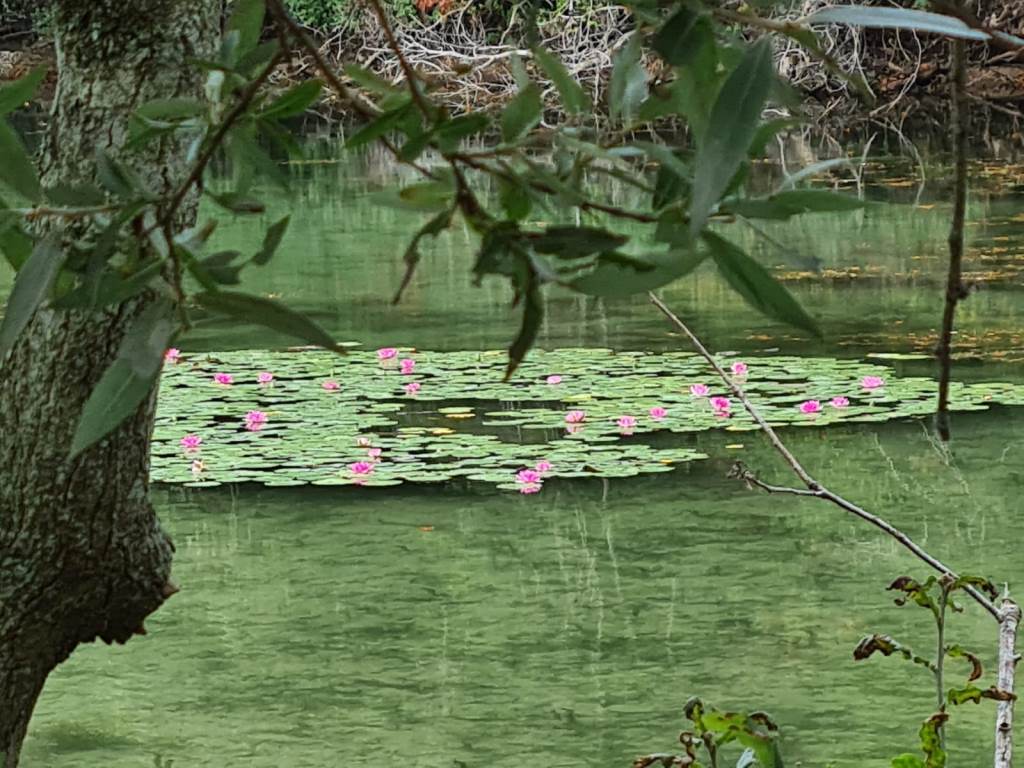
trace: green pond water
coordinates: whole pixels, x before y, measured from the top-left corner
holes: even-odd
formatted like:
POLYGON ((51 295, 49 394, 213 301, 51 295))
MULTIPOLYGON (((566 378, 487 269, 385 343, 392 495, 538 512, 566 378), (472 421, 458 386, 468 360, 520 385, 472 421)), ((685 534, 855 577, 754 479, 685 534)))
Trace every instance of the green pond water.
MULTIPOLYGON (((851 650, 864 633, 888 632, 924 651, 934 644, 926 611, 894 605, 884 587, 898 575, 926 576, 923 566, 874 530, 820 501, 758 495, 725 476, 738 457, 773 481, 790 482, 783 465, 754 431, 671 429, 612 438, 613 444, 702 457, 628 477, 553 476, 532 496, 494 487, 499 478, 374 487, 269 487, 256 483, 190 488, 175 443, 187 422, 159 426, 155 463, 158 509, 177 546, 175 576, 184 589, 146 623, 150 634, 121 647, 84 646, 50 678, 25 745, 25 766, 64 768, 405 765, 426 766, 627 766, 637 753, 673 750, 685 699, 696 694, 724 708, 767 709, 782 725, 787 764, 884 767, 892 755, 915 749, 917 726, 933 707, 932 681, 919 669, 890 657, 854 663, 851 650)), ((960 309, 956 375, 976 389, 978 410, 954 414, 955 452, 950 462, 935 448, 924 417, 913 415, 937 329, 942 291, 947 185, 938 173, 919 191, 905 168, 878 163, 865 173, 867 195, 898 204, 846 216, 817 215, 767 229, 784 250, 738 228, 728 232, 779 272, 824 328, 826 338, 815 341, 754 314, 707 269, 661 293, 715 349, 780 375, 780 356, 824 359, 834 378, 853 385, 863 369, 881 368, 901 419, 797 421, 787 399, 782 435, 811 471, 838 491, 895 522, 955 567, 1022 588, 1020 488, 1024 478, 1024 408, 984 399, 993 382, 1024 385, 1024 199, 1004 191, 1019 172, 996 164, 976 166, 967 271, 980 288, 960 309)), ((402 273, 400 254, 421 215, 376 208, 366 199, 396 174, 372 158, 297 166, 291 199, 275 193, 268 221, 290 209, 292 228, 274 263, 245 277, 245 287, 303 307, 339 338, 364 345, 415 347, 423 359, 451 360, 507 345, 519 321, 503 284, 470 285, 470 236, 459 229, 435 242, 403 305, 388 304, 402 273)), ((601 301, 551 292, 540 347, 687 352, 657 312, 643 300, 601 301)), ((227 359, 238 376, 263 370, 266 354, 245 352, 288 344, 262 331, 204 322, 181 346, 204 380, 227 359)), ((990 765, 993 706, 959 707, 948 735, 955 765, 990 765)), ((486 432, 485 419, 450 420, 436 410, 450 401, 423 396, 404 417, 370 386, 366 414, 460 431, 486 432)), ((951 621, 950 637, 993 661, 996 635, 993 621, 972 605, 951 621)), ((256 406, 261 395, 237 386, 229 395, 201 396, 211 426, 256 406)), ((262 228, 242 219, 221 225, 217 247, 256 247, 262 228)), ((480 373, 480 398, 495 397, 501 358, 480 373)), ((530 412, 525 421, 557 432, 563 403, 549 403, 556 420, 530 412)), ((310 420, 331 451, 329 418, 317 405, 310 420)), ((203 451, 213 477, 217 442, 236 439, 215 430, 203 451)), ((319 368, 309 375, 301 398, 319 398, 319 368)), ((162 417, 172 418, 176 380, 168 379, 162 417)), ((346 446, 359 426, 340 418, 346 446)), ((496 426, 505 440, 524 425, 496 426)), ((950 679, 958 683, 961 664, 951 660, 950 679)), ((265 432, 241 440, 274 438, 274 423, 265 432)))

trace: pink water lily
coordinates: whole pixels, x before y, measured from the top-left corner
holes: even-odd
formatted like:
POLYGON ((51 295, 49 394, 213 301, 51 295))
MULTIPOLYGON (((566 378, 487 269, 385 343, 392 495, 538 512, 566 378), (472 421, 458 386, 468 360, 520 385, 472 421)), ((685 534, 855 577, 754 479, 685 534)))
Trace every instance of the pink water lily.
POLYGON ((883 378, 881 377, 869 375, 862 378, 861 383, 862 388, 869 390, 871 390, 883 387, 885 383, 883 378))
POLYGON ((562 377, 559 375, 549 375, 546 379, 546 383, 550 385, 559 385, 562 381, 562 377))
POLYGON ((710 404, 716 413, 727 414, 731 408, 731 401, 725 397, 718 396, 710 399, 710 404))
POLYGON ((567 412, 564 418, 566 423, 571 424, 579 424, 584 422, 586 418, 585 412, 581 410, 574 410, 567 412))
POLYGON ((180 439, 180 444, 186 452, 192 452, 198 450, 202 442, 203 442, 200 436, 193 434, 189 434, 180 439))
POLYGON ((628 415, 623 415, 618 418, 616 423, 621 430, 630 430, 635 428, 637 421, 635 417, 628 415))
POLYGON ((542 482, 542 476, 538 471, 530 469, 525 469, 520 471, 516 475, 516 481, 520 483, 533 484, 542 482))
POLYGON ((223 373, 216 373, 213 378, 216 383, 220 385, 228 386, 233 384, 233 377, 231 374, 223 373))
POLYGON ((551 471, 553 467, 551 463, 545 460, 542 460, 536 464, 534 468, 537 473, 543 474, 551 471))
POLYGON ((710 390, 708 386, 701 383, 690 385, 690 393, 695 397, 705 397, 709 394, 710 390))
POLYGON ((666 418, 667 414, 667 410, 663 407, 657 406, 649 409, 649 414, 652 419, 656 421, 660 421, 666 418))
POLYGON ((248 412, 247 411, 245 418, 246 422, 257 423, 266 423, 268 419, 267 413, 259 410, 253 410, 248 412))
POLYGON ((743 362, 739 361, 735 362, 731 365, 731 371, 734 376, 745 376, 748 372, 748 365, 743 362))
POLYGON ((373 463, 364 461, 359 461, 349 465, 348 468, 354 474, 358 476, 365 476, 372 473, 375 465, 373 463))
POLYGON ((525 483, 520 485, 518 490, 522 494, 531 494, 536 493, 540 491, 542 487, 542 483, 525 483))
POLYGON ((258 384, 263 385, 268 385, 275 379, 272 373, 264 371, 258 374, 257 379, 258 384))
POLYGON ((840 409, 846 408, 851 404, 848 398, 844 396, 835 396, 830 401, 830 405, 835 408, 840 409))
POLYGON ((340 385, 337 381, 332 379, 329 379, 322 382, 321 387, 326 391, 336 391, 340 389, 340 385))
POLYGON ((820 401, 816 400, 803 401, 799 406, 799 410, 805 414, 816 414, 822 412, 822 407, 820 401))
POLYGON ((398 350, 395 348, 381 348, 376 351, 378 359, 382 361, 394 359, 398 354, 398 350))
POLYGON ((368 457, 372 461, 377 461, 381 457, 382 453, 382 448, 370 448, 367 452, 368 457))
POLYGON ((411 382, 402 387, 407 395, 415 395, 421 388, 421 384, 418 382, 411 382))
POLYGON ((409 358, 400 360, 400 372, 404 375, 410 375, 414 372, 416 365, 416 360, 409 358))
POLYGON ((165 362, 169 364, 176 364, 180 357, 181 353, 179 349, 175 348, 170 348, 165 351, 164 358, 165 362))

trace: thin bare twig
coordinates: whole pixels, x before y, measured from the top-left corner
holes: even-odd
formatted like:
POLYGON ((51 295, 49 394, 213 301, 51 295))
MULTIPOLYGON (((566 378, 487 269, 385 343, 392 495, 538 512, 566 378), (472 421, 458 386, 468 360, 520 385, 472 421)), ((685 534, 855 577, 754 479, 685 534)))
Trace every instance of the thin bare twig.
MULTIPOLYGON (((669 320, 680 331, 688 338, 700 356, 704 358, 741 403, 768 438, 772 445, 804 484, 807 490, 768 485, 744 468, 734 470, 733 475, 752 485, 771 493, 784 493, 803 496, 812 496, 826 500, 880 529, 929 566, 953 579, 959 578, 957 573, 926 551, 906 534, 887 521, 869 512, 826 488, 813 478, 781 440, 775 431, 751 402, 741 387, 722 367, 700 340, 678 316, 653 293, 648 293, 650 300, 669 320)), ((1000 618, 999 611, 993 603, 979 591, 970 585, 964 585, 965 591, 996 619, 1000 618)))
POLYGON ((964 249, 964 224, 966 215, 968 114, 966 91, 966 46, 963 40, 954 40, 952 44, 952 95, 954 148, 955 154, 955 181, 954 206, 948 239, 949 263, 942 327, 937 353, 940 369, 938 401, 936 417, 936 428, 940 438, 946 443, 950 438, 950 430, 948 406, 952 359, 951 346, 957 303, 967 295, 962 280, 962 264, 964 249))
POLYGON ((432 121, 434 111, 426 100, 418 85, 419 80, 404 54, 398 42, 386 13, 379 0, 369 0, 387 41, 388 45, 396 57, 406 79, 408 88, 413 100, 426 120, 432 121))
MULTIPOLYGON (((356 93, 347 87, 321 53, 319 48, 302 27, 289 13, 280 0, 267 0, 267 6, 275 20, 287 33, 299 47, 313 59, 316 69, 335 93, 345 102, 351 105, 362 118, 370 120, 380 116, 380 110, 374 105, 365 101, 356 93)), ((397 160, 413 168, 426 177, 435 179, 436 175, 425 167, 413 161, 402 159, 398 149, 385 135, 378 139, 389 152, 397 160)))

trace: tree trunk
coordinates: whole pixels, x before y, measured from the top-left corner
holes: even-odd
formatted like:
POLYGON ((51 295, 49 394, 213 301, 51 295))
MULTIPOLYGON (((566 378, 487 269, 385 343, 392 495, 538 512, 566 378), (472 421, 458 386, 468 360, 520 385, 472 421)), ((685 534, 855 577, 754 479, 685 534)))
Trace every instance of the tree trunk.
MULTIPOLYGON (((115 357, 127 324, 149 300, 141 299, 107 312, 58 312, 40 308, 0 369, 0 768, 15 768, 34 704, 50 671, 81 643, 99 640, 122 643, 144 631, 143 622, 174 590, 169 578, 173 547, 160 526, 148 498, 149 448, 156 394, 111 435, 72 461, 67 451, 89 392, 115 357)), ((165 194, 186 174, 185 147, 177 140, 162 140, 140 155, 125 155, 127 119, 137 106, 154 98, 201 94, 201 75, 189 60, 211 58, 218 32, 221 0, 54 0, 59 82, 42 155, 44 184, 95 181, 95 148, 106 147, 136 168, 156 193, 165 194)))

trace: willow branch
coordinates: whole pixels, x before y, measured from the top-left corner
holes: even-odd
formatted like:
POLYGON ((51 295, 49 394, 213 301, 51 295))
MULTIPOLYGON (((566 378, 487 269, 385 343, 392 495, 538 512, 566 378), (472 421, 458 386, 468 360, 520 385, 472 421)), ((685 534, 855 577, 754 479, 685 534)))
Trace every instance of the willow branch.
MULTIPOLYGON (((761 481, 741 466, 738 472, 735 468, 732 475, 770 493, 784 493, 803 496, 812 496, 826 500, 874 526, 895 540, 916 557, 937 571, 953 579, 959 578, 956 572, 926 551, 905 533, 882 518, 871 513, 825 487, 809 474, 792 452, 785 446, 772 426, 766 421, 747 396, 742 388, 722 367, 700 340, 678 316, 653 293, 648 293, 650 300, 668 319, 675 327, 687 337, 698 353, 714 370, 719 377, 736 397, 758 425, 775 449, 804 484, 807 489, 789 488, 770 485, 761 481)), ((970 585, 965 585, 964 590, 996 619, 1000 618, 999 611, 993 603, 979 591, 970 585)))
MULTIPOLYGON (((321 53, 317 45, 302 27, 290 14, 280 0, 267 0, 267 6, 275 20, 299 48, 304 51, 313 59, 316 70, 341 100, 351 105, 362 118, 372 120, 380 115, 380 110, 374 105, 365 101, 355 92, 347 87, 321 53)), ((435 174, 425 167, 415 162, 401 158, 398 148, 386 137, 379 137, 379 141, 396 160, 413 168, 427 178, 436 179, 435 174)))
POLYGON ((940 370, 936 428, 941 439, 947 443, 950 438, 950 430, 948 406, 952 361, 952 336, 958 302, 967 295, 962 280, 962 264, 964 248, 964 225, 966 212, 968 115, 966 92, 966 47, 963 40, 955 40, 952 44, 952 102, 955 163, 955 181, 954 206, 948 239, 949 261, 945 301, 940 339, 937 349, 940 370))
POLYGON ((368 0, 381 26, 388 44, 398 61, 401 69, 405 76, 410 93, 419 110, 429 122, 433 119, 433 111, 417 85, 418 79, 415 72, 405 56, 398 42, 391 24, 379 0, 368 0))

